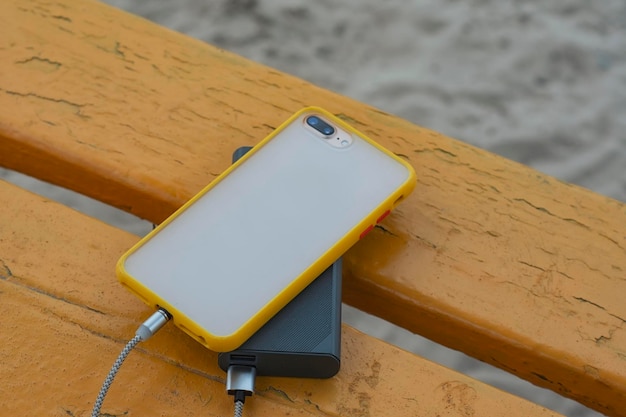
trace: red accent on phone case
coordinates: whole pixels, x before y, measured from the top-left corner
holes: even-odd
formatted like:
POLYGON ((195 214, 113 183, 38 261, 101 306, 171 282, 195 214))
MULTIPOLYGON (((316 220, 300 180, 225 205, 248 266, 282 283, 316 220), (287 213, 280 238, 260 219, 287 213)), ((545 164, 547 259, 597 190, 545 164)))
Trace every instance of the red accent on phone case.
POLYGON ((371 231, 374 227, 374 225, 370 225, 360 234, 359 239, 361 239, 371 231))
POLYGON ((376 223, 379 223, 390 214, 390 210, 387 210, 378 218, 376 223))

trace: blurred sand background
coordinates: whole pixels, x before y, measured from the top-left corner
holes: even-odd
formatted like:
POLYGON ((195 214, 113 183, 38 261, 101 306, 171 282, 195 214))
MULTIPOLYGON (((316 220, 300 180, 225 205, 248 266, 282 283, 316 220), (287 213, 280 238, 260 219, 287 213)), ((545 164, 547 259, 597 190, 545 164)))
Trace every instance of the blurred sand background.
MULTIPOLYGON (((531 166, 567 182, 572 182, 626 202, 626 1, 557 0, 533 1, 495 0, 340 0, 333 1, 275 0, 152 0, 148 1, 106 0, 105 2, 197 38, 390 112, 413 122, 531 166)), ((346 307, 343 321, 378 337, 569 416, 594 416, 599 414, 472 359, 346 307)), ((2 177, 140 235, 151 228, 147 223, 71 193, 4 170, 2 177)))

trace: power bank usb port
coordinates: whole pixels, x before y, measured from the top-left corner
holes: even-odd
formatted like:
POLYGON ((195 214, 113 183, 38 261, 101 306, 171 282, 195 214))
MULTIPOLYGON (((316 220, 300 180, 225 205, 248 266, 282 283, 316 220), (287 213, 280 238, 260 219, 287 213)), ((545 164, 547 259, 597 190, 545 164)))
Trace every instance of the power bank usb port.
POLYGON ((253 365, 255 364, 256 360, 256 356, 254 355, 234 354, 230 354, 230 362, 242 365, 246 364, 253 365))

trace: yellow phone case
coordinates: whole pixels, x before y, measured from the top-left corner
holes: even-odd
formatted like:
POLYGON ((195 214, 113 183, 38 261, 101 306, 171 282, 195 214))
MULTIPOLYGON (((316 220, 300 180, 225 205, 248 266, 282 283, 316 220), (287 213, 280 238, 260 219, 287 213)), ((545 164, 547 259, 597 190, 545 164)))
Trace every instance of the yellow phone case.
POLYGON ((412 191, 416 182, 415 173, 409 164, 324 110, 309 106, 296 113, 121 257, 116 268, 119 281, 148 304, 165 308, 179 327, 211 350, 229 351, 237 348, 355 243, 404 197, 412 191), (322 135, 307 123, 309 116, 318 116, 336 129, 334 135, 322 135))

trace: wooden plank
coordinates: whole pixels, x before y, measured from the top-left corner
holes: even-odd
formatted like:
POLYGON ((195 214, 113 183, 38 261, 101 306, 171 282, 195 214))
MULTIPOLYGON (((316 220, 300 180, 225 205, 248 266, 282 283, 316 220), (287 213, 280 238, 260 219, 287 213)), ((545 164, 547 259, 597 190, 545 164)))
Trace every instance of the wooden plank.
POLYGON ((563 183, 528 168, 419 127, 372 108, 92 1, 59 0, 52 2, 11 0, 0 6, 0 152, 0 164, 74 189, 158 223, 230 164, 230 154, 237 146, 255 144, 294 111, 308 104, 320 105, 339 115, 412 163, 421 179, 416 191, 389 218, 346 256, 345 298, 348 303, 572 398, 609 415, 626 415, 622 406, 626 401, 626 304, 620 299, 626 290, 626 207, 621 203, 563 183))
MULTIPOLYGON (((7 415, 87 416, 103 380, 125 342, 151 311, 123 288, 115 279, 114 266, 117 259, 138 238, 9 184, 0 181, 0 200, 10 202, 0 215, 0 360, 3 412, 7 415)), ((336 377, 326 380, 260 377, 257 381, 257 395, 246 402, 247 415, 285 416, 289 415, 352 416, 387 415, 458 415, 557 416, 553 412, 432 363, 344 326, 342 369, 336 377)), ((217 355, 169 325, 131 354, 121 369, 102 410, 107 415, 231 415, 233 403, 224 390, 224 373, 217 365, 217 355)))

